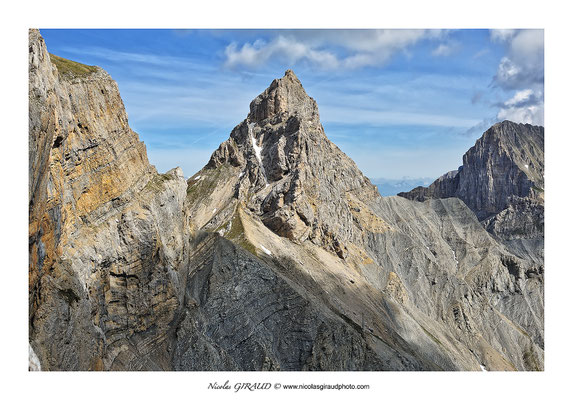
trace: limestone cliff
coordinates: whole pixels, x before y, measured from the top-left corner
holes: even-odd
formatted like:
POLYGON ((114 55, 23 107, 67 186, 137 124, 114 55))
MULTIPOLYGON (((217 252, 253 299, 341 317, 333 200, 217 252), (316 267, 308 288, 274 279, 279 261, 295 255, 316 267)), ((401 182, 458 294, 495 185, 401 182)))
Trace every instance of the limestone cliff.
POLYGON ((459 198, 473 211, 489 232, 505 243, 515 253, 538 264, 543 264, 544 208, 544 127, 505 121, 496 124, 486 131, 466 153, 463 157, 463 165, 456 171, 450 172, 439 178, 428 187, 418 187, 409 192, 397 195, 422 202, 427 199, 455 197, 459 198))
POLYGON ((496 124, 486 131, 466 153, 463 157, 463 165, 456 171, 452 171, 439 178, 427 188, 419 187, 407 193, 400 193, 399 196, 422 201, 428 198, 438 198, 457 197, 463 200, 476 214, 480 221, 497 214, 525 198, 543 203, 544 173, 544 127, 505 121, 496 124))
POLYGON ((30 34, 30 155, 30 341, 43 369, 135 369, 144 364, 148 368, 168 368, 161 357, 149 361, 139 360, 131 365, 133 352, 145 359, 150 351, 158 352, 178 303, 171 274, 180 264, 184 227, 180 214, 186 186, 180 170, 174 170, 165 175, 158 175, 147 159, 144 145, 129 127, 126 113, 116 84, 105 71, 60 59, 53 61, 38 31, 32 30, 30 34))
POLYGON ((464 202, 458 199, 432 199, 422 203, 398 197, 382 198, 353 162, 327 138, 319 119, 318 107, 290 69, 252 101, 249 114, 213 154, 208 164, 186 182, 178 168, 159 175, 147 159, 144 145, 131 129, 115 82, 103 70, 49 55, 39 31, 30 31, 30 368, 49 370, 480 370, 480 364, 491 370, 543 369, 543 271, 488 232, 464 202))

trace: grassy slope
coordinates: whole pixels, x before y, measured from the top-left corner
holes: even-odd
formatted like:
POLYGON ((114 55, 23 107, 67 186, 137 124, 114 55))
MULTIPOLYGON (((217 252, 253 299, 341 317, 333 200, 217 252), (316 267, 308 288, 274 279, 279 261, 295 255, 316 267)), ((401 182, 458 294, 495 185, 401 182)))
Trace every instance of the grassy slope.
POLYGON ((91 74, 97 71, 97 66, 89 66, 54 55, 50 53, 50 58, 52 63, 56 66, 60 75, 63 76, 75 78, 76 77, 83 77, 91 74))

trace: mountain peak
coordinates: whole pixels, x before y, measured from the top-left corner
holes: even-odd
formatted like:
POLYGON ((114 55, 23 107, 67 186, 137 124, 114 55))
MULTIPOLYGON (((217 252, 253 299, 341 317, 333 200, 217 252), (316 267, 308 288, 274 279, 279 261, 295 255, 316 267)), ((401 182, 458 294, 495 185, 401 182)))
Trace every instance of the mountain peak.
POLYGON ((440 177, 427 188, 419 187, 407 193, 398 193, 399 196, 421 201, 431 198, 457 197, 463 200, 470 209, 476 213, 478 219, 483 220, 504 210, 521 199, 530 199, 543 202, 544 172, 544 127, 512 122, 507 120, 491 126, 463 156, 463 166, 458 170, 440 177))
POLYGON ((294 76, 296 79, 296 76, 293 70, 291 69, 287 69, 285 72, 284 76, 290 75, 288 76, 294 76))
POLYGON ((218 193, 209 196, 204 205, 197 203, 193 207, 210 212, 199 211, 198 226, 220 226, 227 223, 227 217, 234 214, 237 203, 242 203, 251 212, 259 217, 264 225, 278 235, 298 242, 311 241, 343 258, 347 251, 344 243, 362 236, 357 232, 349 201, 354 209, 359 209, 360 198, 370 198, 378 195, 376 189, 361 172, 353 161, 328 139, 320 122, 317 103, 307 93, 292 70, 287 70, 282 78, 273 80, 269 87, 250 103, 251 110, 246 119, 234 128, 228 140, 222 143, 212 156, 206 167, 189 180, 191 187, 220 188, 223 181, 229 188, 225 195, 218 193), (228 170, 223 177, 219 171, 228 170), (221 201, 226 195, 228 200, 221 201))
POLYGON ((250 105, 250 112, 248 116, 249 121, 257 123, 263 123, 270 122, 274 124, 293 115, 297 115, 304 119, 318 119, 319 117, 317 104, 306 92, 298 78, 292 70, 288 69, 282 78, 273 80, 269 87, 252 101, 250 105))

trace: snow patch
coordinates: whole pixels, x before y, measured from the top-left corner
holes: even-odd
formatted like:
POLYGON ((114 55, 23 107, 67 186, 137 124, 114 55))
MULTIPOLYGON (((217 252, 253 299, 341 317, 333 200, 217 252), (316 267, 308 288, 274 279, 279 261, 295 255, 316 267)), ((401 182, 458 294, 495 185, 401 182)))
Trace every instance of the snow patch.
POLYGON ((31 345, 29 343, 29 371, 41 371, 41 365, 39 359, 31 345))
POLYGON ((272 255, 271 251, 266 248, 261 244, 260 246, 263 251, 268 255, 272 255))
POLYGON ((451 250, 453 255, 453 258, 457 266, 459 264, 454 250, 451 250))
POLYGON ((249 123, 248 125, 249 137, 250 135, 252 145, 255 152, 256 157, 259 163, 260 169, 266 182, 268 182, 266 175, 266 174, 262 160, 261 151, 262 153, 262 146, 258 146, 256 140, 253 135, 252 130, 255 124, 253 123, 249 123))
POLYGON ((217 208, 214 208, 212 212, 214 214, 217 210, 217 208))
POLYGON ((526 164, 523 166, 527 169, 529 169, 529 166, 526 164))
POLYGON ((238 177, 241 178, 243 175, 244 177, 244 172, 241 172, 238 177))
POLYGON ((480 364, 480 367, 483 372, 488 372, 488 371, 485 367, 485 366, 480 364))
POLYGON ((194 180, 197 180, 201 178, 201 175, 200 175, 196 177, 195 176, 194 180))
POLYGON ((251 139, 254 150, 255 150, 255 154, 260 164, 261 163, 262 163, 261 153, 262 149, 262 146, 258 146, 254 137, 251 134, 251 139))

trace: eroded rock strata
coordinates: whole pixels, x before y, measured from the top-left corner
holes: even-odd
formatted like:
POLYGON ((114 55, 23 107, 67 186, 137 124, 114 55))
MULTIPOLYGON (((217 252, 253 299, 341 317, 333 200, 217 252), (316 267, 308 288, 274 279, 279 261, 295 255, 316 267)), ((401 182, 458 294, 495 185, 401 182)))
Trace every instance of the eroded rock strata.
MULTIPOLYGON (((33 368, 45 370, 477 370, 543 370, 543 264, 527 253, 529 244, 520 239, 521 251, 515 243, 516 213, 537 203, 509 201, 506 207, 485 219, 460 198, 437 198, 419 202, 399 197, 382 198, 353 162, 326 137, 315 101, 309 97, 293 72, 289 70, 251 103, 249 114, 213 154, 208 164, 186 182, 179 168, 160 174, 148 163, 144 145, 130 127, 116 84, 101 68, 85 66, 50 55, 38 31, 31 30, 30 41, 30 351, 33 368)), ((528 183, 515 175, 521 186, 506 195, 521 195, 528 183)), ((531 220, 542 223, 542 211, 531 220)), ((494 201, 505 204, 501 193, 494 201)))

